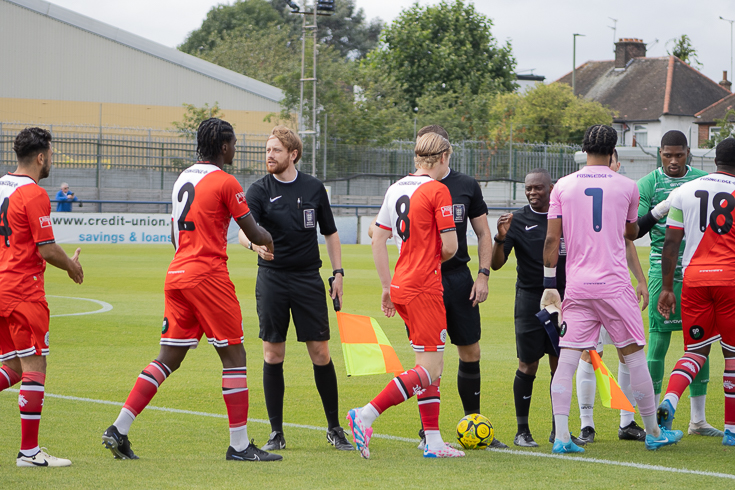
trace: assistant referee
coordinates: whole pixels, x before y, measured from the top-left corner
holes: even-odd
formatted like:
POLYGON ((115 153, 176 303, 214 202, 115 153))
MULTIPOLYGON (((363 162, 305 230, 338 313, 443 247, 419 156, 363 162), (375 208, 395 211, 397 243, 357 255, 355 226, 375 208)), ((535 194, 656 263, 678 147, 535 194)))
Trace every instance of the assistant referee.
POLYGON ((321 398, 328 424, 327 441, 339 450, 354 450, 353 446, 348 442, 339 423, 338 384, 328 345, 330 333, 325 287, 319 272, 322 265, 318 248, 317 225, 324 236, 335 279, 331 295, 342 303, 343 275, 340 241, 326 190, 319 180, 298 171, 295 166, 302 154, 303 145, 298 135, 287 127, 277 126, 272 131, 266 145, 266 160, 268 175, 253 183, 246 192, 246 200, 256 221, 272 234, 274 247, 272 254, 265 248, 253 244, 241 233, 240 244, 259 253, 256 289, 256 302, 264 353, 263 382, 266 405, 272 430, 268 443, 262 447, 266 451, 284 449, 286 445, 283 430, 283 404, 285 389, 283 369, 287 332, 292 315, 298 342, 305 342, 312 361, 316 386, 321 398))

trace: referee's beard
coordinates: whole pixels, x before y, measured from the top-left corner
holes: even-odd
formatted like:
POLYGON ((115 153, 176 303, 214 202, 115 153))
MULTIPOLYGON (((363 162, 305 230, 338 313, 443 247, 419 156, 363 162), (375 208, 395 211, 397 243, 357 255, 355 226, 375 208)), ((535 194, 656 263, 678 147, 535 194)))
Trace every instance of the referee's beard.
POLYGON ((266 168, 269 174, 280 174, 287 170, 289 166, 289 162, 287 159, 284 163, 274 159, 269 159, 268 158, 266 168))

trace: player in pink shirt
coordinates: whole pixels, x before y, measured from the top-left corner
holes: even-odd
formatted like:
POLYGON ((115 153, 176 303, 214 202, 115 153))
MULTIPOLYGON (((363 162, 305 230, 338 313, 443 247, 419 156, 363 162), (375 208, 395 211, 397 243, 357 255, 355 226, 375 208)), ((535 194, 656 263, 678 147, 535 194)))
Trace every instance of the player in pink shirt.
POLYGON ((639 196, 635 182, 612 171, 609 164, 617 139, 615 129, 604 125, 595 125, 586 130, 582 151, 587 152, 587 166, 559 180, 551 193, 547 233, 544 250, 544 285, 546 289, 541 301, 542 308, 552 304, 561 307, 560 357, 551 387, 552 401, 556 427, 556 437, 552 452, 557 453, 585 452, 570 439, 568 422, 572 393, 572 379, 583 349, 595 349, 603 322, 613 342, 622 354, 631 374, 631 384, 647 434, 645 444, 649 450, 676 443, 683 435, 681 431, 670 431, 657 426, 653 386, 643 350, 645 337, 637 300, 628 274, 625 251, 625 238, 634 240, 638 234, 637 215, 639 196), (565 298, 563 304, 555 288, 559 243, 563 231, 567 250, 565 298))

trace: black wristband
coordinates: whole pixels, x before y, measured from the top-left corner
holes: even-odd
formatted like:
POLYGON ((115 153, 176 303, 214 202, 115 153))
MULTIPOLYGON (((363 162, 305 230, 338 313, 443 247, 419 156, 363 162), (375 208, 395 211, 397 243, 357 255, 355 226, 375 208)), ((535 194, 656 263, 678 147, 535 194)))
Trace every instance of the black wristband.
POLYGON ((549 289, 554 289, 558 286, 557 285, 556 277, 544 277, 543 284, 544 288, 549 289))
POLYGON ((497 243, 502 244, 505 242, 505 239, 502 239, 502 240, 498 238, 497 233, 494 237, 494 241, 497 243))
POLYGON ((337 274, 341 274, 344 278, 344 269, 340 268, 341 269, 335 269, 332 274, 333 276, 337 274))
POLYGON ((478 274, 483 274, 489 277, 490 273, 490 271, 486 268, 480 268, 478 272, 478 274))

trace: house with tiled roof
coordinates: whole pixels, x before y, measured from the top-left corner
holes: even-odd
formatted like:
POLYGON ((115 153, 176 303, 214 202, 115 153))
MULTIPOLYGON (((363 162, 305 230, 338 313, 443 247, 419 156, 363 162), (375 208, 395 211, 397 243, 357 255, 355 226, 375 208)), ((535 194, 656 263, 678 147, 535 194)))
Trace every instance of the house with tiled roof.
MULTIPOLYGON (((695 123, 698 127, 698 145, 701 146, 716 135, 720 131, 721 127, 719 121, 723 121, 726 115, 729 122, 735 122, 735 114, 732 113, 728 114, 729 111, 735 111, 735 94, 731 94, 726 97, 716 102, 702 110, 696 114, 697 120, 695 123)), ((722 78, 727 79, 725 71, 722 78)))
MULTIPOLYGON (((575 69, 575 93, 583 98, 597 101, 613 110, 615 114, 613 122, 618 134, 618 146, 657 147, 663 134, 674 128, 687 134, 691 148, 696 148, 699 141, 696 114, 731 94, 728 85, 719 84, 674 56, 658 57, 646 57, 646 46, 641 39, 623 38, 616 45, 616 55, 614 60, 588 61, 575 69)), ((570 72, 555 82, 572 85, 572 73, 570 72)))

